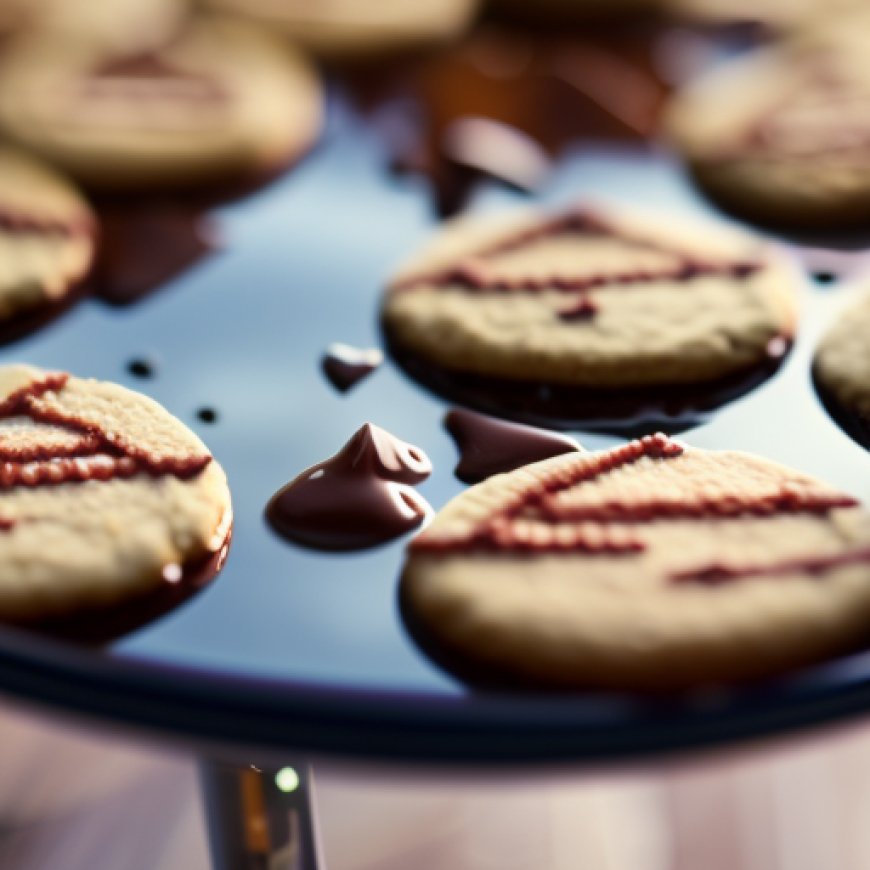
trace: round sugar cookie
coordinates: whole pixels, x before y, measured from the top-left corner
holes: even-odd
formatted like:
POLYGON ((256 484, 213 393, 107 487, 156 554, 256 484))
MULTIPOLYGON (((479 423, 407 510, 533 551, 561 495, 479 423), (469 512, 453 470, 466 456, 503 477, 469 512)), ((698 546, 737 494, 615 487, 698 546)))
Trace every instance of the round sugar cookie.
POLYGON ((22 365, 0 367, 0 621, 73 633, 80 622, 97 634, 114 632, 100 621, 105 614, 136 624, 141 607, 148 611, 162 593, 169 597, 188 584, 198 585, 218 570, 228 546, 232 513, 225 475, 202 441, 153 400, 115 384, 84 379, 22 365))
POLYGON ((34 33, 14 42, 0 61, 0 126, 8 136, 60 167, 89 187, 120 191, 195 187, 210 183, 231 184, 272 174, 304 153, 314 142, 321 128, 322 104, 320 84, 311 66, 289 46, 252 26, 216 16, 193 19, 185 29, 162 46, 134 53, 113 53, 89 40, 72 40, 57 32, 34 33))
POLYGON ((473 682, 540 688, 572 689, 669 690, 767 677, 856 648, 870 639, 870 516, 854 499, 800 473, 746 453, 695 450, 656 434, 600 453, 568 454, 492 478, 466 491, 448 504, 410 546, 402 582, 403 611, 413 632, 436 658, 473 682))
POLYGON ((870 213, 870 66, 866 61, 866 31, 870 18, 859 19, 854 34, 835 26, 771 47, 759 49, 726 64, 689 84, 674 97, 664 119, 667 133, 689 163, 700 186, 725 207, 759 221, 797 227, 827 229, 850 226, 866 221, 870 213))
POLYGON ((463 217, 450 222, 389 284, 381 313, 388 337, 395 347, 451 372, 591 388, 704 383, 758 366, 785 349, 795 327, 794 270, 784 257, 756 239, 729 229, 684 222, 669 216, 577 207, 556 215, 518 213, 463 217))

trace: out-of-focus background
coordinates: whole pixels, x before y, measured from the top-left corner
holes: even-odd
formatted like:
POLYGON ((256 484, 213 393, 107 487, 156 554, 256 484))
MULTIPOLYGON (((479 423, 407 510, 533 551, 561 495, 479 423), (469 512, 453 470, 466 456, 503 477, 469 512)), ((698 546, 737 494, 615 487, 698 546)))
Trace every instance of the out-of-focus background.
MULTIPOLYGON (((791 743, 610 771, 563 772, 496 779, 384 769, 344 769, 338 764, 322 765, 317 776, 317 794, 326 863, 330 870, 437 870, 526 870, 532 866, 555 870, 777 870, 866 870, 870 865, 870 834, 866 815, 870 792, 870 730, 863 726, 791 743)), ((0 723, 0 864, 6 870, 207 870, 210 866, 195 758, 4 706, 0 723)))

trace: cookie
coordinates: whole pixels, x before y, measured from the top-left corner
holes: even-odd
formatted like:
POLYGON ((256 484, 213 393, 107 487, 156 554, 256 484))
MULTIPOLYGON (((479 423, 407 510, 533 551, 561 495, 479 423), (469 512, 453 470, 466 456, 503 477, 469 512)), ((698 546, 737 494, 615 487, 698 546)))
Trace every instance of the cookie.
POLYGON ((426 0, 410 4, 402 0, 381 0, 377 3, 367 3, 362 0, 332 0, 326 3, 313 3, 306 0, 210 0, 210 6, 224 11, 247 16, 287 35, 297 44, 320 56, 335 59, 375 58, 385 53, 416 49, 448 41, 460 35, 471 22, 479 4, 478 0, 426 0))
POLYGON ((383 307, 383 321, 391 346, 451 372, 499 377, 517 381, 600 388, 703 383, 761 365, 792 336, 795 320, 792 268, 782 256, 756 240, 730 230, 682 223, 668 215, 644 215, 579 207, 554 216, 520 213, 460 218, 452 222, 390 282, 383 307))
POLYGON ((835 27, 772 47, 760 49, 728 63, 693 82, 676 95, 666 114, 665 130, 689 163, 700 186, 725 207, 762 222, 798 227, 831 229, 863 222, 870 216, 870 174, 867 170, 867 155, 870 148, 870 67, 866 64, 866 24, 851 35, 835 27))
POLYGON ((90 0, 86 3, 71 3, 66 0, 25 0, 31 9, 27 24, 31 28, 55 32, 63 38, 89 41, 108 51, 123 53, 147 50, 163 44, 181 30, 190 10, 188 0, 90 0))
POLYGON ((73 186, 52 170, 18 150, 2 146, 0 150, 0 251, 4 265, 0 278, 0 331, 4 331, 24 315, 36 315, 57 309, 82 280, 90 268, 94 257, 96 225, 94 216, 89 206, 73 186))
POLYGON ((71 40, 54 33, 37 34, 17 40, 0 62, 0 126, 9 136, 59 166, 90 187, 111 190, 144 190, 197 186, 212 182, 231 183, 273 173, 305 152, 319 135, 322 111, 320 86, 312 69, 300 55, 266 33, 240 23, 215 17, 197 19, 162 48, 136 54, 111 54, 88 40, 71 40))
POLYGON ((866 288, 858 300, 849 306, 820 342, 814 359, 814 377, 827 406, 834 416, 854 438, 870 448, 870 293, 866 288))
POLYGON ((489 479, 455 498, 410 545, 402 582, 403 609, 410 627, 427 648, 461 675, 479 682, 561 689, 668 690, 769 677, 855 648, 870 639, 870 515, 852 498, 798 472, 745 453, 696 450, 657 434, 599 453, 568 454, 489 479))
POLYGON ((19 365, 0 367, 0 621, 65 631, 82 621, 99 630, 103 615, 138 619, 138 608, 151 609, 157 595, 206 579, 202 572, 215 573, 227 549, 231 519, 230 497, 223 471, 199 439, 153 400, 117 385, 19 365))

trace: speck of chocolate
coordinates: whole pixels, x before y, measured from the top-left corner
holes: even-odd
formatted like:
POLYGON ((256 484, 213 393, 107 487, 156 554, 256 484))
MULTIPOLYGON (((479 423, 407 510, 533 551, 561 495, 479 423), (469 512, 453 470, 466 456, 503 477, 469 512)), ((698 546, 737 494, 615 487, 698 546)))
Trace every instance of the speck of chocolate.
POLYGON ((127 369, 130 374, 138 378, 150 378, 155 376, 156 372, 156 365, 153 361, 143 358, 135 358, 128 362, 127 369))

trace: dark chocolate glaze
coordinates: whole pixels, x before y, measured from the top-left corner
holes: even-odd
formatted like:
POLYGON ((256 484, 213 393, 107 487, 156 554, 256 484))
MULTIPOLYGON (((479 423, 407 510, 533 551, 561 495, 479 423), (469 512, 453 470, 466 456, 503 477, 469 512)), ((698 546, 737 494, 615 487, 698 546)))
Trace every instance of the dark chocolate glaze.
POLYGON ((302 545, 317 549, 336 551, 365 549, 395 538, 418 527, 431 512, 431 507, 409 486, 423 481, 431 472, 431 463, 422 451, 401 441, 379 427, 367 422, 335 456, 308 469, 277 492, 266 506, 266 519, 280 535, 302 545))
POLYGON ((582 449, 575 440, 567 436, 537 428, 501 420, 462 409, 453 409, 445 416, 445 426, 455 441, 460 452, 460 460, 455 469, 455 475, 465 483, 475 483, 495 474, 510 471, 527 464, 582 449))
POLYGON ((447 400, 489 414, 533 425, 567 430, 580 429, 612 433, 632 437, 658 430, 675 434, 703 424, 717 408, 749 392, 777 372, 791 345, 791 340, 781 339, 784 350, 777 346, 760 365, 700 384, 665 384, 634 388, 602 388, 580 387, 536 381, 524 381, 451 370, 436 365, 404 346, 386 324, 382 324, 389 353, 402 370, 415 381, 447 400))
POLYGON ((322 370, 333 386, 341 392, 347 391, 373 372, 381 365, 383 358, 379 350, 375 349, 359 349, 345 344, 333 344, 328 348, 321 361, 322 370))

